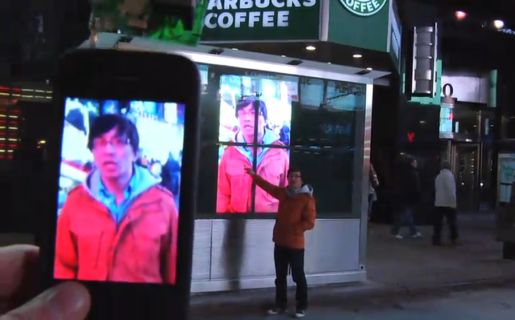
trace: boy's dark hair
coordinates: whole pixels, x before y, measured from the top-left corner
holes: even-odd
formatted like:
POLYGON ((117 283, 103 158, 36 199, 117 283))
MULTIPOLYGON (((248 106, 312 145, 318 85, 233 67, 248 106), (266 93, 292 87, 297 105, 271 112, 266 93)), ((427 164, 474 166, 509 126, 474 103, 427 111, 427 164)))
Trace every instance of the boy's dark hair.
POLYGON ((257 97, 250 96, 248 97, 244 97, 237 102, 236 107, 235 114, 236 118, 238 117, 238 113, 241 109, 251 105, 256 109, 257 109, 259 114, 263 115, 263 116, 266 122, 267 118, 267 108, 265 103, 257 97))
POLYGON ((122 137, 126 137, 134 152, 137 153, 139 149, 139 135, 136 127, 133 122, 132 122, 125 117, 117 114, 106 114, 98 117, 93 123, 91 127, 88 139, 88 147, 91 151, 93 148, 93 141, 100 136, 116 127, 117 134, 122 137))
POLYGON ((302 174, 302 172, 300 168, 298 168, 300 167, 290 166, 287 172, 287 175, 289 175, 294 172, 298 172, 302 174))

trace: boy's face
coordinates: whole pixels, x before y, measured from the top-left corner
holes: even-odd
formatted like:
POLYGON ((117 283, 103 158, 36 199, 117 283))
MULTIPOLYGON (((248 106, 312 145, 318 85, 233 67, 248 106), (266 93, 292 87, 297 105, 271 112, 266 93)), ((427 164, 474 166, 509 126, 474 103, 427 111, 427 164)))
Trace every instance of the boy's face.
POLYGON ((301 172, 297 171, 293 171, 288 174, 288 186, 294 188, 294 189, 298 189, 302 187, 302 179, 301 172))
MULTIPOLYGON (((239 122, 240 128, 247 143, 253 143, 254 137, 254 132, 255 110, 254 106, 251 102, 250 104, 238 110, 237 117, 239 122)), ((260 113, 258 117, 258 132, 257 143, 262 143, 261 139, 263 138, 264 132, 265 121, 264 116, 260 113)))
POLYGON ((126 175, 132 176, 132 166, 136 159, 136 155, 132 147, 128 138, 124 136, 120 136, 117 131, 117 128, 114 128, 109 131, 94 139, 93 142, 93 150, 94 161, 96 166, 100 172, 102 178, 109 179, 117 179, 126 175))

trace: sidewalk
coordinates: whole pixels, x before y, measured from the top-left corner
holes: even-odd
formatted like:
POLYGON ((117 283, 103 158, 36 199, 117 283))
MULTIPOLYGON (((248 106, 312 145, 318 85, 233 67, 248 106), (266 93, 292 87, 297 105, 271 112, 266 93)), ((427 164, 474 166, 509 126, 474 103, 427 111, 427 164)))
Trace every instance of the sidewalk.
MULTIPOLYGON (((495 240, 495 218, 493 214, 468 214, 458 216, 460 239, 460 245, 453 247, 449 246, 435 247, 431 245, 432 228, 428 226, 419 227, 424 236, 420 239, 409 239, 397 240, 390 233, 390 226, 373 224, 369 226, 367 260, 368 281, 364 282, 313 287, 309 289, 310 307, 339 306, 344 304, 353 308, 369 303, 371 298, 378 298, 399 295, 422 296, 463 290, 502 286, 515 283, 515 260, 502 260, 502 243, 495 240)), ((275 288, 199 294, 193 294, 191 300, 191 319, 208 319, 212 317, 242 319, 263 315, 265 310, 273 300, 275 288)), ((32 236, 23 234, 0 234, 0 245, 16 243, 33 243, 32 236)), ((292 304, 294 295, 294 288, 290 288, 289 297, 292 304)), ((447 228, 442 235, 446 236, 447 228)))
MULTIPOLYGON (((359 304, 372 296, 397 295, 409 294, 414 295, 497 286, 515 282, 515 260, 502 260, 502 243, 495 240, 495 219, 493 214, 468 214, 458 216, 460 243, 456 248, 445 244, 447 239, 443 238, 444 246, 436 247, 431 245, 432 226, 419 227, 424 236, 420 239, 410 239, 396 240, 390 233, 390 225, 369 225, 367 262, 368 282, 310 287, 310 306, 325 306, 338 305, 343 301, 359 304)), ((191 299, 191 314, 193 319, 202 319, 210 316, 233 315, 260 314, 273 301, 274 288, 265 289, 203 294, 194 294, 191 299)), ((290 288, 289 296, 291 303, 294 297, 294 290, 290 288)), ((445 227, 443 237, 447 235, 445 227)))

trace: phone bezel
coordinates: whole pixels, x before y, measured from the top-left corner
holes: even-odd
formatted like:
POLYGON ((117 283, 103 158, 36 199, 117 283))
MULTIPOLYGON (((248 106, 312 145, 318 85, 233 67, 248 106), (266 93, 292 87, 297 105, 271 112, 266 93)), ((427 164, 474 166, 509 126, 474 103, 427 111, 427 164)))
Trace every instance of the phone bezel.
POLYGON ((54 197, 47 218, 39 236, 43 266, 43 285, 47 287, 62 281, 53 278, 56 232, 58 183, 60 168, 62 135, 64 122, 64 105, 66 97, 73 97, 97 99, 136 100, 144 100, 181 103, 185 104, 184 142, 181 175, 176 281, 175 285, 140 283, 129 283, 82 281, 88 288, 92 297, 92 309, 90 314, 92 318, 153 318, 167 318, 182 319, 186 318, 190 289, 197 172, 198 138, 199 73, 195 64, 185 57, 169 54, 131 51, 96 49, 77 49, 67 54, 61 59, 56 79, 54 107, 59 122, 52 130, 48 145, 52 181, 51 186, 54 197))

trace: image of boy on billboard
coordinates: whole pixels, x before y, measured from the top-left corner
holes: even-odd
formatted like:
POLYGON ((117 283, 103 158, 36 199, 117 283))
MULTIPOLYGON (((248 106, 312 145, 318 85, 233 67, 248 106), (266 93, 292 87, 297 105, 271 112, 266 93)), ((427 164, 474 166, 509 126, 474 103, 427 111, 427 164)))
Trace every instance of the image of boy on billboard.
POLYGON ((96 281, 159 283, 175 284, 176 278, 178 213, 173 194, 160 184, 160 179, 155 177, 148 169, 138 164, 142 140, 136 125, 123 114, 104 114, 97 117, 92 124, 88 134, 87 147, 91 151, 93 159, 93 169, 87 173, 86 179, 68 193, 57 222, 56 249, 54 268, 54 276, 58 279, 74 279, 96 281))
MULTIPOLYGON (((287 186, 287 173, 289 165, 289 156, 284 144, 276 133, 267 128, 268 113, 266 103, 257 97, 245 97, 236 102, 235 114, 239 127, 231 144, 227 146, 222 146, 223 150, 218 172, 217 199, 217 214, 232 213, 247 213, 252 211, 252 194, 253 182, 250 176, 246 174, 245 168, 252 168, 255 160, 255 171, 270 183, 282 187, 287 186)), ((267 213, 278 212, 278 201, 260 188, 255 186, 254 211, 258 213, 267 213)))

